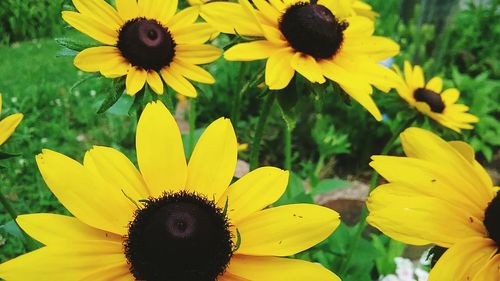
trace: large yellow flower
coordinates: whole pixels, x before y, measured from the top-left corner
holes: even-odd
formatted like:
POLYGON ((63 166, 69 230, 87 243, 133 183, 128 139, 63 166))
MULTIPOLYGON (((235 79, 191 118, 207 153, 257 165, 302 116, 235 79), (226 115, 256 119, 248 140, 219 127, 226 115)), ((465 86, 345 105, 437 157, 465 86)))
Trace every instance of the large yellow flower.
POLYGON ((498 187, 493 187, 492 180, 474 157, 474 151, 468 144, 458 141, 447 142, 430 132, 416 128, 410 128, 401 134, 401 141, 407 157, 373 156, 371 166, 390 182, 377 187, 370 195, 367 204, 370 212, 368 222, 392 238, 413 245, 435 244, 448 249, 430 272, 429 281, 455 281, 459 280, 484 281, 500 280, 500 196, 498 187))
POLYGON ((196 8, 188 8, 176 13, 178 0, 116 0, 116 10, 103 0, 72 0, 78 12, 63 11, 63 19, 75 28, 96 40, 106 45, 85 49, 77 55, 74 61, 75 66, 84 71, 93 72, 99 71, 104 77, 114 78, 126 76, 126 90, 129 95, 134 95, 143 88, 146 82, 155 93, 162 94, 164 90, 163 81, 177 92, 190 97, 196 96, 197 92, 189 80, 210 84, 215 82, 213 76, 198 65, 212 62, 220 56, 220 50, 213 46, 204 44, 214 31, 207 23, 197 23, 198 13, 196 8))
MULTIPOLYGON (((6 117, 1 120, 0 121, 0 145, 2 145, 13 133, 22 120, 23 118, 23 114, 19 113, 15 113, 6 117)), ((2 110, 2 96, 0 93, 0 114, 2 110)))
POLYGON ((287 185, 288 172, 272 167, 258 168, 231 185, 237 159, 237 140, 230 120, 222 118, 210 124, 199 140, 188 164, 185 158, 180 132, 173 118, 162 103, 151 103, 146 106, 138 124, 136 140, 137 160, 141 172, 121 153, 110 147, 95 147, 86 153, 83 164, 54 151, 44 150, 36 159, 43 178, 56 197, 75 217, 50 214, 34 214, 20 216, 17 221, 26 232, 46 246, 0 265, 0 277, 8 281, 51 280, 161 280, 177 281, 294 280, 340 280, 337 276, 319 264, 281 257, 293 255, 318 243, 330 235, 340 222, 338 214, 327 208, 310 204, 294 204, 265 209, 282 195, 287 185))
POLYGON ((416 64, 413 68, 407 60, 404 64, 404 75, 400 74, 402 82, 397 88, 398 94, 410 105, 417 108, 417 110, 430 117, 442 125, 458 132, 462 129, 474 129, 470 123, 474 123, 480 120, 472 114, 466 113, 470 108, 462 104, 456 104, 460 94, 457 88, 453 88, 447 89, 443 91, 443 80, 439 77, 434 77, 425 84, 424 72, 421 67, 416 64))
POLYGON ((386 92, 397 85, 399 81, 396 74, 377 63, 399 53, 399 46, 390 39, 373 35, 374 23, 366 17, 352 15, 354 11, 351 1, 333 0, 307 1, 285 0, 253 0, 254 7, 246 0, 241 0, 240 3, 216 2, 206 4, 201 7, 201 16, 216 29, 224 33, 237 34, 253 38, 251 42, 237 44, 225 52, 224 56, 227 60, 238 61, 248 61, 266 59, 265 81, 270 89, 284 89, 297 72, 313 83, 324 83, 329 79, 335 82, 353 98, 366 108, 377 120, 381 120, 381 114, 371 97, 372 85, 386 92))

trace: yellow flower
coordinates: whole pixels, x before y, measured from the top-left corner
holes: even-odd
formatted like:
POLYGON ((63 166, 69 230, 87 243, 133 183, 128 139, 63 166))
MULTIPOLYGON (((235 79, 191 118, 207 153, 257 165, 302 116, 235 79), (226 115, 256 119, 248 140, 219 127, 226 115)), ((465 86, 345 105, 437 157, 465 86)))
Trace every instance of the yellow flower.
POLYGON ((220 56, 220 50, 214 46, 204 44, 214 31, 208 24, 196 22, 199 13, 196 8, 188 8, 176 13, 178 0, 116 0, 116 10, 103 0, 72 0, 78 12, 63 11, 63 19, 75 28, 105 45, 86 49, 79 53, 74 60, 75 66, 84 71, 91 72, 99 71, 104 77, 113 78, 126 76, 126 90, 129 95, 134 95, 143 88, 146 82, 156 94, 162 94, 164 90, 163 81, 178 93, 191 97, 195 97, 197 93, 194 87, 189 80, 210 84, 216 82, 211 74, 197 65, 213 62, 220 56))
POLYGON ((321 0, 316 2, 289 0, 254 0, 255 9, 247 0, 241 0, 240 3, 216 2, 206 4, 201 7, 201 16, 216 29, 224 33, 237 34, 253 38, 251 42, 237 44, 225 52, 224 57, 232 61, 249 61, 266 59, 265 81, 271 90, 284 89, 297 72, 313 83, 325 83, 328 79, 338 83, 343 90, 367 109, 377 120, 381 120, 381 114, 371 97, 372 85, 386 92, 397 85, 399 81, 396 74, 377 62, 399 53, 399 46, 391 40, 383 37, 373 36, 374 24, 370 19, 360 16, 352 16, 352 7, 344 5, 352 1, 332 0, 321 0))
MULTIPOLYGON (((13 133, 22 120, 23 118, 23 114, 19 113, 15 113, 6 117, 1 120, 0 121, 0 145, 2 145, 13 133)), ((2 96, 0 93, 0 114, 2 110, 2 96)))
POLYGON ((407 61, 404 62, 404 76, 400 74, 402 82, 397 89, 398 94, 410 105, 417 108, 417 110, 430 117, 442 125, 458 132, 462 129, 474 129, 470 123, 474 123, 480 120, 472 114, 466 113, 470 108, 462 104, 456 104, 460 94, 457 88, 452 88, 442 91, 443 85, 443 80, 439 77, 434 77, 426 83, 425 82, 423 70, 420 66, 416 65, 412 68, 411 64, 407 61))
POLYGON ((408 128, 400 137, 406 157, 380 156, 373 156, 370 165, 389 182, 378 187, 370 194, 367 204, 370 212, 368 222, 392 238, 413 245, 435 244, 448 249, 430 272, 429 281, 451 281, 462 280, 481 281, 500 280, 500 255, 498 251, 500 243, 500 202, 499 187, 493 187, 492 180, 474 157, 474 151, 468 144, 458 141, 447 142, 428 131, 416 128, 408 128))
POLYGON ((318 264, 284 257, 292 255, 309 248, 328 237, 340 223, 338 213, 327 208, 310 204, 295 204, 263 209, 275 202, 285 191, 288 180, 288 172, 272 167, 263 167, 255 170, 231 184, 237 160, 237 140, 229 119, 221 118, 209 125, 199 140, 188 163, 185 158, 180 132, 173 117, 161 102, 147 104, 138 124, 136 138, 137 160, 140 171, 122 154, 113 148, 96 146, 86 153, 82 164, 54 151, 45 150, 35 158, 45 182, 58 199, 75 217, 51 214, 34 214, 20 216, 17 221, 26 232, 46 246, 0 265, 0 279, 25 281, 45 279, 50 280, 170 280, 174 281, 295 280, 340 280, 337 276, 318 264))

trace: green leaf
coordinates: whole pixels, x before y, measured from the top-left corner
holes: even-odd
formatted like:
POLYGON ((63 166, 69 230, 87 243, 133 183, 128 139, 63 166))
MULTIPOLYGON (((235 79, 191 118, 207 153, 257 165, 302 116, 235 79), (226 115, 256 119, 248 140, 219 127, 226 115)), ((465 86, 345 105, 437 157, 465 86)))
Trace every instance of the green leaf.
POLYGON ((11 220, 6 223, 2 225, 0 225, 0 229, 3 230, 8 233, 19 239, 25 239, 24 235, 22 231, 14 220, 11 220))
POLYGON ((121 79, 117 79, 113 80, 113 85, 111 90, 110 88, 108 95, 101 105, 97 113, 101 114, 105 112, 115 104, 123 94, 125 89, 125 82, 123 78, 119 78, 121 79))
POLYGON ((16 153, 11 153, 0 151, 0 160, 3 160, 19 156, 21 155, 16 153))
POLYGON ((292 79, 286 88, 278 91, 275 91, 282 118, 285 122, 289 130, 293 130, 297 124, 298 114, 296 109, 296 105, 299 99, 299 97, 295 81, 295 79, 292 79))
POLYGON ((100 46, 97 42, 93 42, 76 40, 67 38, 55 38, 56 42, 63 47, 67 48, 67 49, 79 52, 83 50, 88 48, 100 46))
POLYGON ((337 189, 341 189, 348 188, 351 186, 350 182, 338 179, 322 179, 317 185, 313 187, 312 191, 312 195, 318 195, 326 193, 337 189))

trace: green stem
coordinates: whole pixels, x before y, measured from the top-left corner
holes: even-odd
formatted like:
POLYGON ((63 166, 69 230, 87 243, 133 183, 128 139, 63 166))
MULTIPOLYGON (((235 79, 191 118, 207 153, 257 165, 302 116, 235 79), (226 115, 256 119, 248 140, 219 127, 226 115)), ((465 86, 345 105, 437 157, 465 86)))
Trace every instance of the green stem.
MULTIPOLYGON (((368 211, 365 204, 361 215, 361 219, 358 225, 351 244, 350 248, 347 252, 346 258, 343 262, 339 271, 340 276, 345 276, 346 273, 349 267, 350 262, 357 247, 364 231, 367 225, 366 219, 368 215, 368 211)), ((411 125, 415 120, 417 116, 408 118, 406 122, 401 122, 387 143, 386 143, 381 152, 381 155, 386 155, 390 152, 399 136, 401 132, 411 125)), ((374 190, 378 183, 379 174, 374 170, 370 179, 369 194, 374 190)))
MULTIPOLYGON (((233 103, 233 105, 231 113, 231 120, 233 124, 233 125, 236 129, 238 126, 240 111, 240 107, 244 94, 258 82, 261 80, 265 73, 263 68, 262 68, 257 71, 255 75, 245 83, 237 93, 233 103)), ((240 80, 243 80, 245 75, 243 75, 247 72, 247 68, 242 66, 242 69, 240 73, 240 80)))
POLYGON ((320 178, 320 174, 322 169, 324 166, 325 156, 321 154, 316 165, 314 173, 314 177, 315 175, 316 179, 318 179, 320 178))
POLYGON ((15 221, 18 215, 17 213, 5 196, 4 196, 2 192, 0 192, 0 202, 12 219, 15 221))
POLYGON ((195 133, 196 113, 196 100, 194 99, 190 99, 189 119, 189 151, 188 155, 190 156, 194 148, 195 142, 195 133))
POLYGON ((285 158, 284 165, 284 169, 290 171, 292 167, 292 133, 293 129, 285 123, 285 138, 284 154, 285 158))
POLYGON ((8 200, 3 194, 4 193, 0 192, 0 202, 14 222, 19 228, 23 234, 24 236, 23 243, 26 250, 27 251, 31 251, 37 248, 37 247, 34 241, 23 231, 22 230, 16 220, 18 214, 8 200))
POLYGON ((260 148, 262 138, 264 129, 274 101, 275 97, 274 93, 270 92, 266 94, 265 98, 260 114, 256 130, 251 147, 250 162, 250 170, 254 170, 257 166, 259 158, 260 148))

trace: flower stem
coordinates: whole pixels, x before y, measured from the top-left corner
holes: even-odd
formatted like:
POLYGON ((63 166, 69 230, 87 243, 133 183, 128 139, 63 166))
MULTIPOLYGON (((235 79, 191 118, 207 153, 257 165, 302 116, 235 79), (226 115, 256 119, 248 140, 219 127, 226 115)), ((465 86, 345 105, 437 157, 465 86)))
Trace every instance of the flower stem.
MULTIPOLYGON (((237 130, 239 119, 241 102, 245 93, 257 83, 261 80, 265 73, 263 67, 257 71, 255 75, 245 83, 243 85, 239 91, 237 91, 236 95, 233 102, 233 106, 231 112, 231 120, 233 125, 237 130)), ((239 80, 243 80, 247 71, 247 67, 243 66, 247 64, 243 64, 240 73, 239 80)))
POLYGON ((37 248, 37 247, 34 241, 21 229, 16 220, 18 214, 8 200, 1 191, 0 193, 0 202, 14 222, 19 228, 23 234, 24 237, 23 242, 26 251, 31 251, 37 248))
POLYGON ((292 167, 292 134, 293 128, 292 128, 286 124, 285 125, 285 138, 284 154, 285 158, 284 165, 284 169, 290 171, 292 167))
POLYGON ((260 114, 256 130, 251 147, 250 162, 250 170, 254 170, 257 166, 259 158, 260 148, 262 138, 264 129, 273 104, 274 103, 275 95, 270 92, 266 94, 262 108, 260 114))
POLYGON ((189 156, 191 155, 195 145, 195 133, 196 113, 196 100, 194 99, 190 99, 189 119, 189 156))
MULTIPOLYGON (((368 211, 365 203, 361 216, 361 219, 358 225, 350 246, 350 248, 347 253, 346 259, 342 263, 341 267, 339 271, 340 276, 344 276, 349 268, 350 262, 357 247, 364 231, 367 225, 367 221, 368 211)), ((407 119, 406 122, 401 122, 389 140, 385 145, 382 150, 380 155, 386 155, 390 152, 394 145, 400 134, 416 120, 416 116, 407 119)), ((376 171, 373 171, 370 179, 369 194, 374 190, 378 183, 379 175, 376 171)))

